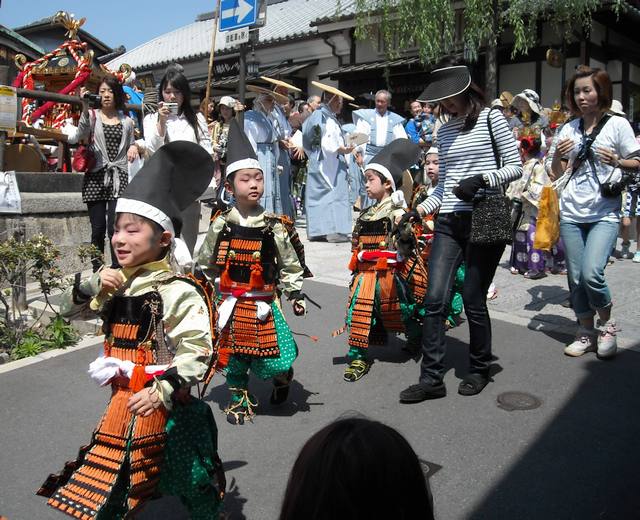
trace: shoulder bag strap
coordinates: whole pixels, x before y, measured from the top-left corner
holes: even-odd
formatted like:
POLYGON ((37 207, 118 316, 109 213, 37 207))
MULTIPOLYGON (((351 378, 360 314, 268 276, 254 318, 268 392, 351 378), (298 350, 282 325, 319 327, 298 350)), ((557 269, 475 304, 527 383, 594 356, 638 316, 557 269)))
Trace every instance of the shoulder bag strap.
MULTIPOLYGON (((497 108, 491 108, 487 116, 487 124, 493 152, 497 170, 502 167, 502 161, 498 150, 496 141, 493 132, 491 120, 491 114, 493 110, 497 110, 497 108)), ((500 185, 500 191, 504 196, 506 192, 504 185, 500 185)), ((486 193, 486 187, 485 190, 486 193)))

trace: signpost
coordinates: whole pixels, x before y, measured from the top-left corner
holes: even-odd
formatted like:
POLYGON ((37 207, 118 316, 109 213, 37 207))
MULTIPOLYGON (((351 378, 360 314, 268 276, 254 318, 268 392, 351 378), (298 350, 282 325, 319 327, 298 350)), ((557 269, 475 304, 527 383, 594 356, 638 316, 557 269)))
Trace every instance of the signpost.
POLYGON ((258 12, 257 0, 221 0, 220 24, 219 28, 221 32, 234 30, 256 24, 258 12))

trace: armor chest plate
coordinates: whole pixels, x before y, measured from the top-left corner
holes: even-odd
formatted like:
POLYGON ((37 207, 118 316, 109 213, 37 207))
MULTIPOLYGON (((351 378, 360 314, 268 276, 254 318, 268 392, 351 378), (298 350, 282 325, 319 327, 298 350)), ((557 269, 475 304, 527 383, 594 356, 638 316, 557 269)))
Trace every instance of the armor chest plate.
POLYGON ((357 249, 363 251, 385 249, 389 247, 389 239, 392 228, 391 220, 387 218, 370 221, 360 221, 356 229, 358 242, 354 241, 357 249))
POLYGON ((174 355, 167 348, 164 336, 163 311, 163 302, 160 294, 156 290, 137 296, 114 296, 110 302, 105 316, 103 328, 113 356, 129 358, 127 351, 134 352, 142 342, 148 344, 153 363, 158 364, 169 363, 174 355))
POLYGON ((276 248, 272 229, 267 226, 259 228, 246 227, 231 223, 227 223, 220 236, 215 257, 215 262, 222 271, 226 268, 231 280, 238 283, 246 284, 250 282, 251 267, 257 260, 262 264, 264 283, 269 284, 274 283, 276 278, 276 248))

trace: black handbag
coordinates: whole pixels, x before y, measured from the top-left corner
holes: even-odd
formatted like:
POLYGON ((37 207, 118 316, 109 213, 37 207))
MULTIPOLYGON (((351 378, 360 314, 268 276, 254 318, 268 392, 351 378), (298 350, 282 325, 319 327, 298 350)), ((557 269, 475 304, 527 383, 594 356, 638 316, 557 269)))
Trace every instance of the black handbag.
MULTIPOLYGON (((478 245, 503 245, 511 243, 515 224, 512 220, 512 202, 504 193, 504 189, 500 188, 500 193, 487 193, 486 189, 474 199, 473 206, 471 224, 470 243, 478 245)), ((501 166, 495 138, 492 131, 490 112, 487 117, 487 122, 497 169, 501 166)))

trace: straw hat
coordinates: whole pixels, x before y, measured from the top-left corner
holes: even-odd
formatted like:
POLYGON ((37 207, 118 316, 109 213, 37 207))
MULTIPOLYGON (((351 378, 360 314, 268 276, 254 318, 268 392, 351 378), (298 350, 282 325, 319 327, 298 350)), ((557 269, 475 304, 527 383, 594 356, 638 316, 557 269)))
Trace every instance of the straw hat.
POLYGON ((504 108, 508 108, 512 103, 514 97, 512 93, 508 91, 503 91, 498 98, 502 104, 504 108))
POLYGON ((455 96, 462 93, 467 90, 471 83, 471 76, 468 68, 462 65, 437 69, 432 71, 429 76, 429 83, 426 88, 417 99, 420 102, 425 102, 429 103, 438 101, 455 96))
POLYGON ((281 94, 270 90, 266 88, 254 85, 247 85, 246 90, 250 91, 255 93, 268 95, 274 98, 279 104, 283 104, 288 103, 289 100, 287 96, 281 94))
POLYGON ((312 85, 317 87, 324 91, 343 98, 349 101, 354 101, 355 98, 332 86, 328 85, 315 81, 311 81, 312 85))
POLYGON ((260 80, 261 79, 272 84, 277 86, 286 88, 288 90, 295 92, 302 92, 301 89, 284 81, 264 76, 260 76, 260 80))

